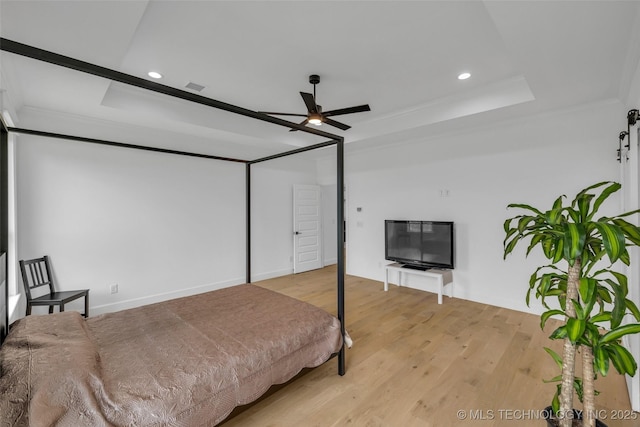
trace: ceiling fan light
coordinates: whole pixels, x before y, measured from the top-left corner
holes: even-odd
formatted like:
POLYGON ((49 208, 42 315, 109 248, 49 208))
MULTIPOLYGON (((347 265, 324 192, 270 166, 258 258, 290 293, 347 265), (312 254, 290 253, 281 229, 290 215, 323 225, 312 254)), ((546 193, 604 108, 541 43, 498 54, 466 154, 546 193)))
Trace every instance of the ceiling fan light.
POLYGON ((309 115, 308 123, 318 126, 322 124, 322 118, 320 115, 314 114, 310 114, 312 115, 309 115))

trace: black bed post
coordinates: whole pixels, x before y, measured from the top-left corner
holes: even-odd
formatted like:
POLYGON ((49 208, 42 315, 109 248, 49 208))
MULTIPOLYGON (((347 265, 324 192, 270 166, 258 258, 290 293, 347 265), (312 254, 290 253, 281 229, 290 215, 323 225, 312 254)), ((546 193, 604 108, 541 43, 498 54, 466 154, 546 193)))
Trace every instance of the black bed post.
POLYGON ((4 341, 9 327, 8 286, 7 273, 9 244, 8 235, 8 168, 9 164, 8 155, 8 128, 0 115, 0 345, 4 341))
POLYGON ((251 175, 250 170, 251 164, 247 162, 246 167, 246 283, 251 283, 251 175))
MULTIPOLYGON (((340 138, 337 142, 337 217, 337 255, 338 259, 337 270, 337 305, 338 317, 340 321, 342 337, 345 338, 345 291, 344 287, 345 275, 345 255, 344 247, 345 243, 344 198, 344 139, 340 138)), ((338 356, 338 372, 340 376, 344 375, 346 371, 345 354, 345 346, 344 342, 338 356)))

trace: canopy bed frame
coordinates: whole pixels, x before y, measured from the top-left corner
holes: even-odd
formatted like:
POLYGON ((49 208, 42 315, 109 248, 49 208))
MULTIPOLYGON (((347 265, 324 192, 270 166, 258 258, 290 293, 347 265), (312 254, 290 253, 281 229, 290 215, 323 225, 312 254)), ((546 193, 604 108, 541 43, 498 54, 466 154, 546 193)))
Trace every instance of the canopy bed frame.
MULTIPOLYGON (((258 163, 330 146, 336 145, 337 218, 344 218, 344 138, 340 136, 240 107, 127 74, 0 37, 0 50, 25 57, 59 66, 184 100, 288 128, 326 138, 325 142, 264 157, 252 159, 240 159, 158 148, 90 138, 74 135, 67 135, 7 126, 1 122, 3 147, 6 147, 9 133, 25 134, 140 150, 242 163, 246 164, 246 284, 251 282, 251 166, 258 163)), ((343 239, 344 233, 344 221, 337 220, 337 275, 336 279, 337 299, 337 316, 340 323, 341 335, 345 336, 344 295, 345 272, 343 239)), ((346 370, 344 343, 337 354, 339 375, 344 375, 346 370)), ((2 180, 2 206, 6 207, 6 180, 2 180)), ((5 314, 0 321, 0 331, 7 329, 8 318, 5 314)), ((3 166, 7 156, 2 156, 3 166)), ((7 250, 4 246, 0 252, 7 250)))

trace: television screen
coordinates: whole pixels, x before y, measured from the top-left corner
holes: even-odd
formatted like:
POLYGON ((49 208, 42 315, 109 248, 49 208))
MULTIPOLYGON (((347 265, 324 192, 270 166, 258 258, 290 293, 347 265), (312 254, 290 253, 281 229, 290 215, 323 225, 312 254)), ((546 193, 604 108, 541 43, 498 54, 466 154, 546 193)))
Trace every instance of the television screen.
POLYGON ((424 269, 433 268, 441 268, 454 269, 454 245, 453 222, 432 221, 385 220, 385 259, 401 263, 408 267, 424 269))

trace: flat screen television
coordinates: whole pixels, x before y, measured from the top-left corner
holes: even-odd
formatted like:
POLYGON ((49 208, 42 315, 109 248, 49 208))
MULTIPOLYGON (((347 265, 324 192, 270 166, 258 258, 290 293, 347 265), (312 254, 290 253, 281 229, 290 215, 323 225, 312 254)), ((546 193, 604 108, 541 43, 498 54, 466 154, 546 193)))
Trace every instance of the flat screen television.
POLYGON ((385 220, 385 259, 403 264, 406 267, 426 270, 430 268, 449 269, 454 269, 454 223, 442 221, 419 221, 397 220, 385 220))

